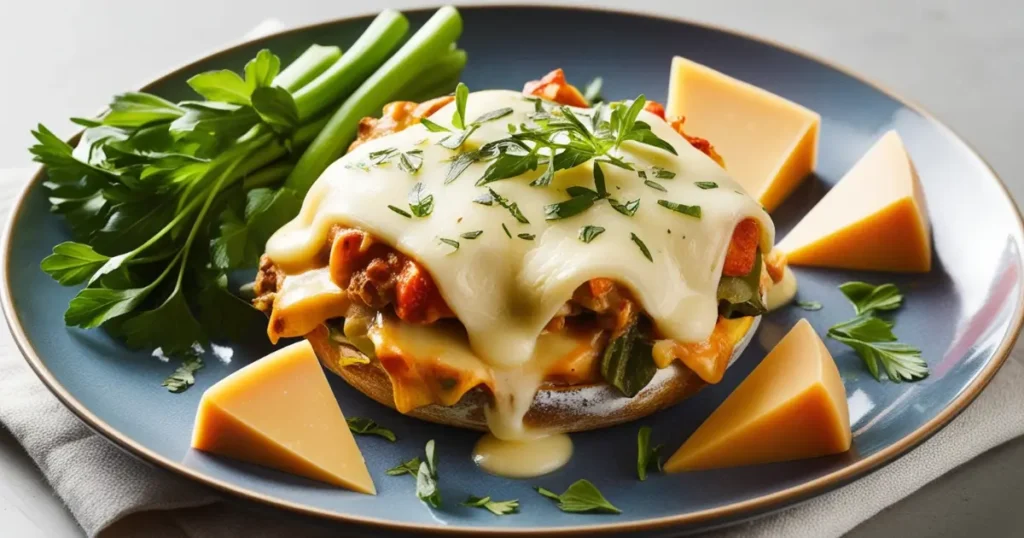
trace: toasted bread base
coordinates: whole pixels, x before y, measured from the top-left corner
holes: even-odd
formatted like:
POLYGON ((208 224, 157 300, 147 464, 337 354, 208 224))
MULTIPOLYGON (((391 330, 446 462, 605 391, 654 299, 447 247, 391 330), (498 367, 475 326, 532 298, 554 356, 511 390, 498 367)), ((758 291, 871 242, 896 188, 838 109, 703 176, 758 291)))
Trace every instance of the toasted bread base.
MULTIPOLYGON (((672 365, 658 371, 650 383, 633 398, 625 398, 616 389, 605 383, 570 386, 545 385, 538 392, 530 409, 524 419, 527 426, 555 433, 568 433, 608 427, 638 419, 678 403, 699 391, 705 384, 696 374, 675 360, 672 365)), ((312 332, 307 337, 321 362, 326 368, 340 376, 353 387, 381 404, 395 408, 391 381, 386 372, 376 360, 371 359, 370 363, 341 366, 344 355, 362 355, 352 348, 338 344, 330 339, 326 330, 312 332)), ((490 404, 491 394, 481 386, 467 392, 459 402, 451 407, 433 404, 414 409, 406 414, 434 423, 482 431, 488 431, 483 409, 490 404)), ((744 335, 735 345, 729 362, 730 366, 743 352, 755 333, 760 321, 758 316, 744 335)))

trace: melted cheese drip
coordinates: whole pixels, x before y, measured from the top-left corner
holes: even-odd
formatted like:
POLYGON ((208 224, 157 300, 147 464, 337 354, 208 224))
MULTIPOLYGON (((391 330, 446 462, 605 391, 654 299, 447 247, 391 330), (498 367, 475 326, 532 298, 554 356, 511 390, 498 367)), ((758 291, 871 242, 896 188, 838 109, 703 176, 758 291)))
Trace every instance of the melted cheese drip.
POLYGON ((473 452, 473 461, 484 470, 495 475, 511 478, 530 478, 553 472, 567 463, 573 454, 573 445, 569 436, 565 434, 548 435, 525 441, 510 441, 501 439, 491 434, 486 434, 475 444, 473 452))
POLYGON ((766 306, 769 311, 774 311, 790 303, 795 297, 798 287, 797 281, 791 269, 787 266, 784 270, 783 277, 781 281, 770 287, 767 294, 766 306))
MULTIPOLYGON (((769 251, 774 241, 774 226, 766 213, 723 169, 690 144, 661 119, 644 111, 638 117, 675 148, 679 156, 628 141, 613 153, 642 170, 656 166, 675 172, 675 178, 655 180, 669 192, 654 191, 633 172, 609 165, 602 166, 609 194, 621 202, 641 198, 640 206, 633 218, 620 214, 603 200, 578 216, 546 222, 543 206, 568 199, 565 189, 574 185, 594 188, 593 161, 557 173, 552 184, 545 188, 528 186, 545 168, 489 184, 496 192, 518 205, 530 224, 519 224, 503 206, 473 203, 487 190, 474 184, 490 163, 472 163, 454 183, 443 183, 453 152, 436 144, 447 134, 429 132, 420 124, 364 144, 329 167, 308 192, 299 215, 270 238, 266 252, 286 274, 307 270, 323 249, 332 224, 361 228, 420 262, 430 272, 446 302, 465 327, 471 349, 493 371, 496 406, 488 412, 491 429, 499 437, 511 440, 529 436, 521 422, 545 373, 535 351, 541 331, 578 285, 592 278, 607 277, 627 286, 664 336, 686 343, 707 340, 718 320, 716 290, 733 228, 745 217, 760 222, 762 251, 769 251), (395 162, 362 170, 353 164, 369 161, 369 153, 389 148, 399 151, 422 150, 423 166, 415 176, 400 169, 395 162), (406 209, 408 194, 418 181, 434 199, 434 210, 428 217, 408 219, 388 209, 388 204, 406 209), (692 218, 657 205, 658 199, 702 207, 702 218, 692 218), (582 225, 602 226, 607 230, 588 245, 576 238, 582 225), (647 261, 631 238, 633 233, 649 247, 654 262, 647 261), (714 181, 719 188, 701 190, 695 181, 714 181), (483 231, 474 241, 460 238, 462 232, 483 231), (462 245, 456 250, 438 239, 455 239, 462 245), (532 241, 515 237, 522 232, 535 235, 532 241), (506 237, 501 224, 506 224, 513 237, 506 237)), ((472 119, 502 107, 512 108, 514 113, 481 126, 466 142, 463 151, 508 136, 507 125, 527 123, 535 105, 513 91, 493 90, 469 95, 466 117, 472 119)), ((450 128, 454 103, 431 116, 432 121, 450 128)), ((577 109, 585 117, 591 110, 577 109)))

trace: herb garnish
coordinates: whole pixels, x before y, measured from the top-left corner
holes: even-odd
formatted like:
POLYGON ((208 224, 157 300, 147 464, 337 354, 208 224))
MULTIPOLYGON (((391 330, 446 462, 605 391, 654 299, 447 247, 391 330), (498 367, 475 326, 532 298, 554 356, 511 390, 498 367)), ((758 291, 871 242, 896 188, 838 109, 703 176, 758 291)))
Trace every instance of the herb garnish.
POLYGON ((422 218, 428 216, 432 213, 434 202, 434 195, 425 193, 425 185, 421 182, 417 182, 410 191, 408 197, 408 202, 412 215, 422 218))
POLYGON ((715 182, 703 181, 699 181, 694 184, 698 187, 703 190, 713 189, 718 187, 718 184, 715 182))
POLYGON ((624 204, 619 203, 615 198, 609 198, 609 204, 617 211, 622 214, 630 217, 634 216, 639 206, 640 202, 640 198, 630 201, 628 201, 624 204))
POLYGON ((535 235, 534 234, 526 233, 521 233, 517 235, 518 238, 526 240, 531 241, 535 239, 535 235))
POLYGON ((658 183, 651 180, 645 180, 644 183, 649 187, 662 192, 668 192, 666 188, 658 183))
POLYGON ((838 287, 854 306, 855 314, 860 315, 875 310, 885 311, 894 310, 900 307, 903 296, 894 284, 889 283, 876 286, 863 282, 854 282, 843 283, 838 287))
POLYGON ((390 147, 368 153, 369 163, 358 161, 351 162, 346 165, 347 168, 353 168, 368 172, 371 166, 377 167, 392 163, 397 157, 399 169, 411 175, 416 174, 422 166, 423 160, 423 152, 419 149, 412 149, 404 152, 398 151, 395 147, 390 147))
POLYGON ((897 342, 897 338, 892 331, 893 323, 876 317, 876 310, 894 310, 901 306, 903 297, 894 284, 885 284, 876 287, 862 282, 849 282, 839 287, 850 300, 858 314, 855 318, 832 326, 828 332, 828 336, 853 348, 862 359, 869 371, 877 380, 881 380, 879 364, 892 382, 917 381, 929 375, 927 363, 921 358, 921 350, 915 347, 897 342))
POLYGON ((650 446, 650 438, 652 430, 650 426, 644 426, 639 429, 637 439, 638 456, 637 457, 637 473, 638 477, 642 482, 646 479, 649 468, 653 466, 660 472, 662 468, 659 451, 664 447, 660 444, 653 447, 650 446))
POLYGON ((558 220, 577 215, 590 208, 598 197, 590 192, 585 192, 580 194, 575 195, 571 198, 557 203, 547 205, 544 207, 545 215, 545 220, 558 220))
POLYGON ((510 514, 518 512, 519 507, 519 503, 517 499, 506 501, 492 501, 490 496, 482 497, 478 497, 470 495, 462 504, 465 506, 483 508, 498 516, 510 514))
MULTIPOLYGON (((528 220, 518 207, 517 203, 513 202, 502 196, 489 187, 487 192, 490 196, 490 200, 496 203, 509 211, 512 216, 519 222, 523 224, 529 224, 528 220)), ((481 199, 474 200, 474 201, 486 205, 491 205, 480 201, 476 201, 481 199)))
POLYGON ((441 507, 441 497, 437 482, 438 480, 437 463, 435 451, 435 441, 432 439, 426 443, 425 450, 426 460, 420 463, 416 476, 416 494, 423 502, 435 508, 441 507))
POLYGON ((386 471, 386 474, 393 476, 398 476, 408 474, 415 477, 421 465, 421 461, 419 457, 416 457, 406 462, 404 462, 386 471))
POLYGON ((640 238, 636 234, 631 232, 631 239, 638 247, 641 251, 644 256, 651 262, 653 262, 653 258, 648 248, 640 238))
POLYGON ((449 238, 439 237, 439 241, 447 245, 451 246, 455 250, 457 250, 461 247, 458 241, 449 238))
POLYGON ((391 442, 396 442, 396 435, 390 430, 380 426, 374 421, 370 419, 361 417, 351 417, 347 419, 348 428, 354 433, 365 435, 376 435, 384 438, 391 442))
MULTIPOLYGON (((468 137, 484 123, 496 120, 513 113, 513 109, 508 107, 497 109, 483 114, 472 122, 466 123, 465 109, 468 98, 468 88, 465 84, 460 82, 456 88, 455 97, 456 109, 453 114, 452 125, 459 130, 453 133, 447 128, 425 118, 420 121, 430 132, 449 132, 450 134, 437 143, 443 147, 453 150, 460 148, 468 137)), ((454 180, 465 169, 463 168, 453 175, 447 182, 454 180)))
POLYGON ((162 382, 162 386, 166 387, 171 393, 179 393, 185 391, 195 383, 194 373, 204 366, 201 358, 197 356, 191 356, 186 358, 178 368, 167 378, 162 382))
POLYGON ((676 175, 676 173, 666 169, 659 167, 655 166, 651 168, 651 169, 655 177, 659 179, 673 179, 676 175))
POLYGON ((656 202, 661 206, 679 213, 700 219, 702 215, 701 207, 696 205, 687 205, 669 201, 667 200, 660 199, 656 202))
POLYGON ((412 215, 406 211, 402 209, 392 205, 388 205, 387 207, 394 212, 406 218, 412 218, 412 215))
POLYGON ((511 238, 512 236, 509 230, 505 224, 503 223, 502 222, 501 226, 508 238, 511 238))
POLYGON ((814 301, 797 301, 796 305, 801 308, 808 311, 816 311, 820 310, 824 307, 820 302, 814 301))
POLYGON ((579 240, 585 243, 589 243, 599 236, 601 234, 605 232, 605 228, 594 225, 587 225, 580 228, 579 235, 579 240))
POLYGON ((460 82, 457 86, 455 92, 455 96, 456 110, 455 110, 451 121, 452 125, 459 129, 466 129, 465 112, 469 92, 468 88, 465 84, 460 82))
POLYGON ((560 495, 542 487, 535 487, 536 491, 541 495, 556 501, 558 508, 564 512, 576 513, 595 512, 619 514, 620 510, 609 502, 591 482, 585 479, 581 479, 571 484, 564 493, 560 495))
POLYGON ((476 230, 474 231, 467 232, 460 234, 460 237, 464 239, 471 240, 475 239, 483 234, 483 230, 476 230))

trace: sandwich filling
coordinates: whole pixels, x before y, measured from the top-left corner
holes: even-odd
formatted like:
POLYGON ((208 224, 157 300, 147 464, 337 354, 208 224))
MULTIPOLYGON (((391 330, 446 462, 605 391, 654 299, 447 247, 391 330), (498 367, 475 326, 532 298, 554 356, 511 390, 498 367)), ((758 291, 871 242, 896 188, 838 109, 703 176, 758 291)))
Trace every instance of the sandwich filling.
POLYGON ((269 337, 303 336, 321 330, 379 362, 392 381, 396 409, 406 411, 428 404, 454 405, 470 388, 483 387, 494 397, 486 415, 492 434, 505 440, 531 437, 522 420, 540 387, 545 385, 610 382, 626 396, 636 395, 657 369, 670 367, 676 359, 710 384, 720 380, 735 342, 745 333, 752 316, 763 312, 763 294, 784 263, 771 255, 775 229, 769 216, 721 167, 713 154, 647 107, 635 118, 675 151, 632 140, 621 141, 596 159, 577 156, 569 143, 509 150, 502 159, 487 159, 486 152, 511 136, 572 116, 591 132, 607 129, 612 107, 567 107, 508 90, 469 93, 462 114, 451 98, 428 104, 429 124, 419 123, 412 106, 368 125, 357 147, 327 169, 308 193, 298 216, 269 239, 258 282, 259 304, 271 313, 269 337), (562 159, 564 168, 549 177, 547 161, 562 159))

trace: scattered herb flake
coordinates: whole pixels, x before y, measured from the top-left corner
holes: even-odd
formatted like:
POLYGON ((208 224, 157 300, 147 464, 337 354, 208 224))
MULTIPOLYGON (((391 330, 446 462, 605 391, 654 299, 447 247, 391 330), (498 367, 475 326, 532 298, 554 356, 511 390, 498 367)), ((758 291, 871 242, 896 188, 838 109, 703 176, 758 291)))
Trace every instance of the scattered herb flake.
POLYGON ((584 478, 575 482, 561 495, 555 493, 542 487, 535 487, 536 491, 543 496, 556 501, 558 508, 564 512, 576 513, 595 512, 619 514, 620 510, 609 502, 591 482, 584 478))
POLYGON ((197 356, 191 356, 186 358, 178 368, 168 377, 162 382, 162 386, 166 387, 171 393, 180 393, 185 391, 195 383, 194 373, 204 367, 203 362, 201 358, 197 356))
POLYGON ((517 237, 524 240, 532 241, 536 238, 534 234, 526 233, 521 233, 517 235, 517 237))
POLYGON ((652 430, 650 426, 644 426, 639 429, 637 439, 637 447, 638 451, 637 462, 637 473, 638 477, 642 482, 646 479, 648 471, 652 465, 660 472, 662 468, 659 451, 663 448, 663 445, 650 446, 650 438, 652 430))
POLYGON ((672 179, 676 177, 676 173, 666 169, 659 167, 655 166, 651 169, 655 177, 659 179, 672 179))
POLYGON ((505 224, 503 222, 501 225, 505 233, 508 237, 508 238, 512 238, 512 236, 509 230, 505 224))
POLYGON ((517 512, 519 508, 519 503, 517 499, 506 501, 492 501, 490 497, 478 497, 470 495, 462 504, 465 506, 483 508, 498 516, 510 514, 517 512))
POLYGON ((459 242, 455 240, 447 238, 441 237, 439 241, 447 245, 451 246, 454 250, 458 250, 460 246, 459 242))
POLYGON ((464 239, 471 240, 475 239, 483 234, 483 230, 476 230, 474 231, 467 232, 460 234, 460 237, 464 239))
POLYGON ((609 201, 610 205, 617 211, 622 214, 630 217, 634 216, 639 206, 640 202, 640 198, 630 201, 628 201, 624 204, 619 203, 616 199, 610 198, 609 201))
POLYGON ((432 213, 434 201, 433 195, 425 193, 425 185, 421 182, 417 182, 410 191, 408 197, 408 202, 412 215, 422 218, 428 216, 432 213))
POLYGON ((645 180, 644 183, 649 187, 662 192, 667 192, 667 189, 658 183, 651 180, 645 180))
POLYGON ((694 184, 698 187, 703 190, 714 189, 718 187, 718 185, 716 182, 704 181, 699 181, 694 184))
POLYGON ((392 205, 388 205, 387 207, 394 212, 406 218, 412 218, 411 214, 402 209, 392 205))
POLYGON ((380 426, 374 421, 370 419, 361 417, 351 417, 347 419, 348 428, 354 433, 364 435, 376 435, 384 438, 391 442, 396 442, 396 435, 390 430, 380 426))
POLYGON ((653 262, 653 258, 649 250, 642 240, 634 233, 631 232, 631 239, 638 247, 641 251, 644 256, 651 262, 653 262))
POLYGON ((398 476, 406 474, 416 476, 421 463, 420 457, 416 457, 408 461, 400 464, 386 471, 386 474, 392 476, 398 476))
POLYGON ((579 240, 585 243, 589 243, 599 236, 601 234, 605 232, 605 228, 594 225, 587 225, 580 228, 579 235, 579 240))
POLYGON ((868 283, 855 281, 842 284, 838 287, 853 305, 857 315, 869 313, 875 310, 884 311, 895 310, 901 306, 903 296, 895 285, 890 283, 875 286, 868 283))
POLYGON ((676 212, 696 218, 700 219, 702 214, 700 206, 692 205, 687 205, 665 200, 658 200, 657 203, 661 206, 676 212))

